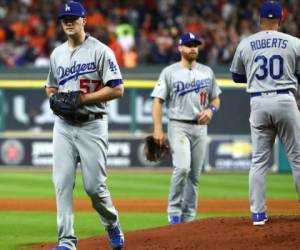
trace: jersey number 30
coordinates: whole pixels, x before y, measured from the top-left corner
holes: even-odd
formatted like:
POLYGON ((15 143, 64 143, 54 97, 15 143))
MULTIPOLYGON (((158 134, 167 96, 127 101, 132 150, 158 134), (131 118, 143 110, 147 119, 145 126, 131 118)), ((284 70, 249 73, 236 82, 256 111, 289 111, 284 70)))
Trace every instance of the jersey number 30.
POLYGON ((284 62, 283 58, 279 55, 274 55, 269 58, 266 57, 262 55, 258 56, 257 56, 254 61, 257 62, 259 62, 259 67, 260 71, 258 73, 260 74, 255 74, 256 78, 259 80, 264 80, 269 74, 272 79, 277 80, 281 78, 283 74, 283 62, 284 62))

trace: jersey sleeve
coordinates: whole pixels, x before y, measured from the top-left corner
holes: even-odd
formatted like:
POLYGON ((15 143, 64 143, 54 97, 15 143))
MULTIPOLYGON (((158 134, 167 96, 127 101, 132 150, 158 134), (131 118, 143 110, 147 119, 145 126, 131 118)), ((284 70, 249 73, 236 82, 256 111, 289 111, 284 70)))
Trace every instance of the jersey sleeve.
POLYGON ((245 75, 246 74, 245 69, 242 58, 241 51, 242 53, 241 47, 241 43, 237 48, 234 55, 233 60, 231 65, 230 70, 232 73, 236 73, 241 75, 245 75))
POLYGON ((219 96, 222 92, 217 83, 216 80, 214 73, 212 71, 212 84, 211 89, 209 94, 209 98, 210 100, 215 98, 219 96))
POLYGON ((53 53, 50 57, 50 65, 48 74, 46 82, 46 87, 49 87, 58 88, 59 84, 58 86, 57 78, 55 74, 55 70, 53 58, 53 53))
POLYGON ((117 63, 115 56, 112 50, 111 49, 107 49, 106 51, 105 49, 104 55, 100 60, 98 66, 99 64, 99 72, 102 73, 102 77, 104 85, 106 85, 109 81, 119 79, 123 80, 122 79, 122 77, 120 69, 118 64, 117 63), (100 61, 103 60, 102 62, 100 61))
POLYGON ((151 97, 156 97, 165 100, 167 99, 168 92, 167 77, 166 72, 164 71, 162 71, 156 84, 151 94, 151 97))
POLYGON ((300 75, 300 39, 297 39, 297 46, 295 51, 297 52, 296 67, 296 75, 300 75))

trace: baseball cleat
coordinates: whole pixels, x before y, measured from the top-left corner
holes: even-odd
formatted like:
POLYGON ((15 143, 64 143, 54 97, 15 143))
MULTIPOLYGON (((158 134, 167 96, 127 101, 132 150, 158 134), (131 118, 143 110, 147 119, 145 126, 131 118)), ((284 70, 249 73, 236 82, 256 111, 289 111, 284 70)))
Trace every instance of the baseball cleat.
POLYGON ((169 225, 170 224, 172 225, 179 224, 183 221, 181 221, 181 217, 176 215, 172 215, 168 216, 169 225))
POLYGON ((265 222, 268 221, 268 218, 265 212, 261 213, 252 213, 252 217, 253 225, 265 225, 265 222))
POLYGON ((48 249, 51 250, 72 250, 64 246, 59 246, 54 248, 48 249))
POLYGON ((124 236, 119 223, 115 226, 115 227, 111 229, 107 229, 108 234, 110 243, 113 249, 114 250, 119 250, 123 249, 124 243, 124 236))

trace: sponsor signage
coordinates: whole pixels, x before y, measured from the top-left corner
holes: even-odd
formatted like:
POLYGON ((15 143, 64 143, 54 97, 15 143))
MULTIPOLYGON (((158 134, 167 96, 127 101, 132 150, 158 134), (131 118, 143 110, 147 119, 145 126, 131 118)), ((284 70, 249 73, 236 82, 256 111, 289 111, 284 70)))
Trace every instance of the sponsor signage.
MULTIPOLYGON (((53 156, 53 148, 51 139, 49 134, 49 137, 39 138, 0 138, 0 167, 20 166, 21 167, 29 166, 36 167, 47 167, 52 166, 53 156)), ((218 136, 212 136, 208 146, 208 159, 203 171, 209 172, 248 171, 250 167, 251 163, 252 145, 251 147, 250 137, 235 137, 229 136, 225 138, 218 136)), ((111 138, 109 143, 108 156, 108 167, 116 168, 139 167, 172 167, 171 155, 169 155, 161 162, 149 162, 144 155, 144 143, 142 137, 136 138, 111 138)), ((278 171, 274 158, 275 155, 273 151, 271 158, 268 164, 273 171, 278 171)))
MULTIPOLYGON (((53 158, 53 147, 51 139, 22 138, 16 139, 10 139, 0 138, 0 145, 1 154, 0 161, 0 166, 4 167, 17 166, 47 167, 52 166, 53 158)), ((133 167, 167 167, 171 166, 171 160, 169 155, 164 161, 155 163, 147 161, 143 153, 144 147, 143 140, 139 139, 110 139, 109 145, 107 162, 109 167, 116 167, 120 168, 133 167)))
POLYGON ((1 148, 1 157, 3 164, 10 165, 18 165, 22 162, 25 157, 25 148, 21 141, 16 139, 9 139, 11 140, 6 140, 2 143, 1 148))
MULTIPOLYGON (((251 164, 252 151, 252 147, 250 137, 230 137, 222 139, 218 139, 218 137, 210 141, 209 148, 208 163, 205 168, 206 172, 215 171, 213 172, 224 171, 249 171, 251 164)), ((276 170, 276 167, 274 157, 274 152, 272 152, 268 165, 274 170, 276 170)))

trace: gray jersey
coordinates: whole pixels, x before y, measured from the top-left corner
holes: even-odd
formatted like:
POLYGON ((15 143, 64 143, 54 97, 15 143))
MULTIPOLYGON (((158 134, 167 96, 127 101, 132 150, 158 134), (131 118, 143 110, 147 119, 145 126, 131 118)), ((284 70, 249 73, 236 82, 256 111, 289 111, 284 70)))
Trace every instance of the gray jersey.
MULTIPOLYGON (((85 93, 95 92, 106 85, 109 80, 122 79, 121 73, 112 50, 101 42, 90 36, 88 36, 82 45, 74 49, 70 48, 67 41, 56 48, 52 53, 50 59, 50 68, 47 80, 47 87, 57 87, 59 92, 65 92, 82 90, 85 93)), ((106 103, 100 103, 96 105, 83 106, 82 108, 94 113, 106 113, 106 103)))
POLYGON ((198 113, 205 109, 211 99, 218 97, 221 91, 216 82, 212 69, 207 66, 197 63, 193 69, 184 68, 180 63, 174 63, 163 70, 160 75, 157 83, 151 95, 153 97, 157 97, 166 101, 166 103, 168 110, 168 115, 170 119, 187 120, 194 120, 198 118, 198 113))
POLYGON ((300 75, 300 41, 298 38, 276 31, 260 31, 241 41, 236 51, 230 70, 231 72, 248 76, 247 77, 247 92, 251 93, 256 92, 263 92, 284 89, 294 89, 296 92, 297 86, 297 80, 295 73, 300 75))

